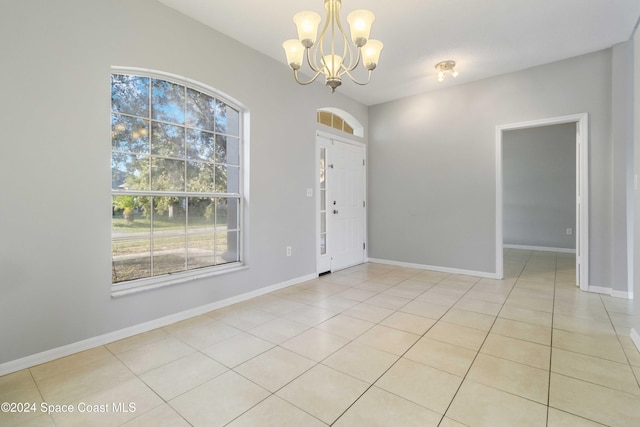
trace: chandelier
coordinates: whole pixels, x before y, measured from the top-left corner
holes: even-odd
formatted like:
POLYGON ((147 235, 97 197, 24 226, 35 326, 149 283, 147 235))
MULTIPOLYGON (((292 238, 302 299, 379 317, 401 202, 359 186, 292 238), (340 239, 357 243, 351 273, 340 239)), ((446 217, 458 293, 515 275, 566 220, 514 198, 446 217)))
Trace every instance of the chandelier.
POLYGON ((336 88, 342 84, 342 76, 346 75, 357 84, 364 85, 370 83, 372 71, 376 68, 383 45, 380 41, 369 39, 370 30, 375 17, 373 13, 367 10, 355 10, 346 17, 350 27, 351 43, 346 35, 339 18, 339 13, 341 6, 341 0, 324 0, 326 12, 326 19, 318 40, 317 37, 318 27, 321 21, 321 16, 315 12, 307 11, 298 13, 292 18, 297 27, 298 39, 287 40, 283 44, 289 66, 293 71, 296 82, 302 85, 307 85, 313 82, 322 74, 325 78, 325 83, 335 92, 336 88), (302 65, 305 55, 307 64, 315 75, 308 81, 304 82, 299 79, 298 72, 302 65), (357 68, 361 62, 368 71, 368 79, 362 82, 352 76, 351 72, 357 68))

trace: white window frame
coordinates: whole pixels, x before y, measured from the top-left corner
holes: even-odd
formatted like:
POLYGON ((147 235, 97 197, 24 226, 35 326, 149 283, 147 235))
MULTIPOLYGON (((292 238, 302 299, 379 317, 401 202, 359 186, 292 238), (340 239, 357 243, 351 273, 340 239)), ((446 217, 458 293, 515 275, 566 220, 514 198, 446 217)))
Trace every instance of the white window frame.
MULTIPOLYGON (((239 112, 239 194, 234 198, 238 200, 238 261, 190 270, 164 274, 156 276, 114 283, 111 283, 111 296, 116 297, 172 285, 247 269, 245 254, 247 242, 247 224, 245 217, 248 204, 248 170, 245 166, 248 162, 248 135, 249 111, 242 103, 207 85, 182 76, 155 70, 134 67, 112 66, 110 75, 115 74, 125 74, 164 80, 173 83, 207 94, 235 109, 239 112)), ((167 192, 128 190, 117 190, 111 189, 111 197, 118 195, 138 195, 162 197, 202 197, 203 193, 185 192, 167 192)), ((204 197, 222 197, 229 198, 228 194, 205 193, 204 197)), ((111 123, 111 108, 110 107, 109 119, 111 123)), ((110 238, 111 245, 114 240, 110 238)), ((109 150, 111 156, 112 150, 109 150)))

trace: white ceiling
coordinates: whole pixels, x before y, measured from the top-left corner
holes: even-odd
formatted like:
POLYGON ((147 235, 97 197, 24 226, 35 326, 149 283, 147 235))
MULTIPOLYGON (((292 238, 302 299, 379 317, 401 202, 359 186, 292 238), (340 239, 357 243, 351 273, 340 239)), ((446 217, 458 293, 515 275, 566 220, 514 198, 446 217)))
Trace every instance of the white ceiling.
MULTIPOLYGON (((629 39, 640 16, 640 0, 343 0, 341 18, 346 27, 346 15, 354 9, 369 9, 377 16, 370 37, 383 41, 384 45, 380 62, 369 85, 358 86, 346 79, 337 90, 367 105, 372 105, 453 85, 477 80, 604 49, 629 39), (442 83, 436 83, 435 63, 449 59, 456 60, 460 76, 455 80, 449 77, 442 83)), ((312 10, 324 16, 323 0, 158 0, 163 3, 281 62, 285 73, 289 72, 281 45, 284 40, 297 37, 292 19, 294 14, 303 10, 312 10)))

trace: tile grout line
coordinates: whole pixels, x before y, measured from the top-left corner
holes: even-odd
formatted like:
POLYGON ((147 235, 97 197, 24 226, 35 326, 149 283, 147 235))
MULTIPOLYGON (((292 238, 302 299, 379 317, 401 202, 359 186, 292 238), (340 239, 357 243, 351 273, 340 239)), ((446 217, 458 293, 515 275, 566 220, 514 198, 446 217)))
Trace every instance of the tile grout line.
POLYGON ((551 324, 550 333, 551 335, 550 340, 549 367, 548 378, 547 401, 547 406, 546 410, 547 414, 546 419, 546 424, 548 427, 549 421, 550 410, 551 382, 552 367, 553 353, 554 350, 553 345, 554 325, 555 307, 556 297, 557 275, 558 261, 556 253, 555 261, 554 276, 553 297, 552 301, 551 324))
MULTIPOLYGON (((440 425, 444 419, 452 404, 458 394, 470 371, 487 339, 497 320, 501 311, 516 285, 526 265, 529 261, 531 254, 530 254, 519 273, 504 301, 501 305, 501 308, 496 315, 493 322, 481 344, 478 348, 474 357, 466 371, 464 376, 457 389, 450 401, 447 407, 439 424, 440 425)), ((455 421, 459 422, 458 420, 455 421)))

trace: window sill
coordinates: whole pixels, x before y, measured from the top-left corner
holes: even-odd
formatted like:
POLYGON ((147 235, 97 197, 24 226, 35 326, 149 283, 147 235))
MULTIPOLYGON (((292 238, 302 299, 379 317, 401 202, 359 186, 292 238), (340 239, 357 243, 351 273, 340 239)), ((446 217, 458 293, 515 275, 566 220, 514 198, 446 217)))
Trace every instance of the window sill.
POLYGON ((112 285, 111 292, 111 297, 115 298, 155 289, 215 276, 232 273, 248 269, 249 267, 240 263, 235 263, 232 265, 207 271, 194 271, 170 274, 165 276, 137 280, 117 285, 112 285))

